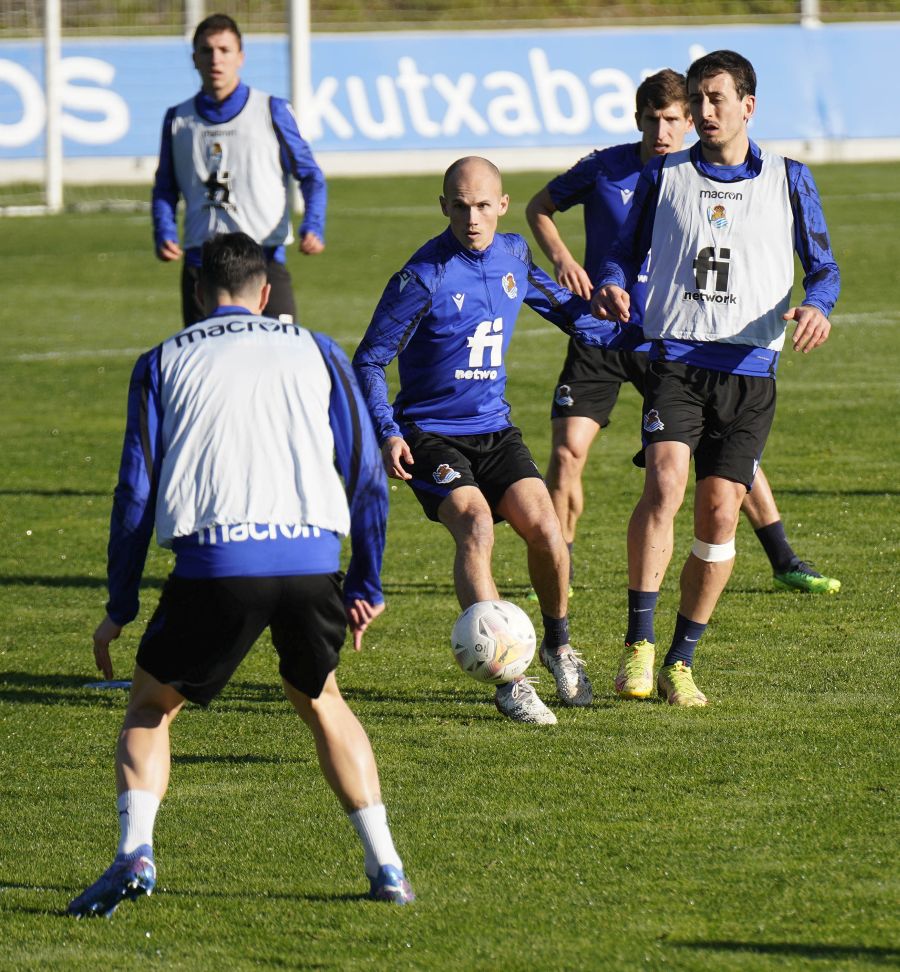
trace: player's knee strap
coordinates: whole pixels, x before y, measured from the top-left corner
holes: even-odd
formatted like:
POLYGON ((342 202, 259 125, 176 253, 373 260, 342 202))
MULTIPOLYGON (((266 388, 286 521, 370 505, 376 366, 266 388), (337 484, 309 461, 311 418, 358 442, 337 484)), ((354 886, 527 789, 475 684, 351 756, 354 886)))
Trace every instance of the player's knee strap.
POLYGON ((736 550, 734 538, 722 544, 712 544, 695 538, 692 547, 692 553, 699 559, 706 562, 720 562, 729 560, 735 557, 736 550))

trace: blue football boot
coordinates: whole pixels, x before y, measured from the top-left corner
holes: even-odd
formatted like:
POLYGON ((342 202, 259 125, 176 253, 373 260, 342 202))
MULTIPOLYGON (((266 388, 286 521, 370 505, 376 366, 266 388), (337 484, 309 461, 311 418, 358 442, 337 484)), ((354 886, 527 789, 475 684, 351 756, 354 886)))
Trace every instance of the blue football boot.
POLYGON ((405 877, 403 871, 391 865, 382 865, 375 877, 370 877, 370 889, 368 897, 373 900, 385 901, 401 905, 409 903, 415 900, 415 896, 409 883, 405 877))
POLYGON ((128 855, 118 855, 111 866, 101 875, 99 879, 68 905, 68 914, 79 918, 94 915, 108 917, 112 915, 121 901, 127 898, 133 900, 141 896, 151 894, 156 884, 156 871, 152 848, 145 843, 128 855))

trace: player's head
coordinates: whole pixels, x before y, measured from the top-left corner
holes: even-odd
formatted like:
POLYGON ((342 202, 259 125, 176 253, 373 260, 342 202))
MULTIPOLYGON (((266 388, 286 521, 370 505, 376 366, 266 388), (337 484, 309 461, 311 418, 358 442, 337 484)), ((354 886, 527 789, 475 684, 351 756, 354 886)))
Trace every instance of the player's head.
POLYGON ((239 83, 239 72, 244 62, 241 33, 235 21, 226 14, 214 14, 204 19, 196 28, 193 38, 193 62, 201 77, 203 91, 220 101, 232 93, 239 83))
POLYGON ((687 72, 688 99, 695 128, 703 148, 722 153, 729 145, 746 141, 746 127, 755 109, 756 75, 751 63, 741 55, 729 50, 719 50, 706 55, 693 62, 687 72))
POLYGON ((243 306, 255 313, 260 312, 267 302, 270 288, 267 282, 267 267, 265 254, 261 246, 245 233, 237 232, 226 234, 219 234, 204 243, 201 252, 201 264, 197 293, 207 313, 211 313, 218 306, 232 304, 243 306))
POLYGON ((684 75, 670 69, 664 69, 644 79, 636 91, 636 124, 642 134, 641 149, 641 159, 645 162, 655 155, 662 155, 682 149, 684 139, 692 125, 684 75))
POLYGON ((496 233, 498 220, 508 209, 509 197, 503 193, 501 176, 497 167, 486 159, 474 155, 456 160, 446 171, 443 182, 443 192, 440 198, 442 212, 449 218, 451 231, 458 242, 467 249, 481 251, 490 246, 496 233))

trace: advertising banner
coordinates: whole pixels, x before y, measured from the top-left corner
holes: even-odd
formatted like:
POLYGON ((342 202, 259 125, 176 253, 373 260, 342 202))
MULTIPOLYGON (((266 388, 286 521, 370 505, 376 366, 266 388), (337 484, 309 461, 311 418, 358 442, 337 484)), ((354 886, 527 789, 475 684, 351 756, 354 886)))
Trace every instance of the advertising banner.
MULTIPOLYGON (((301 130, 317 152, 398 151, 476 147, 484 149, 602 145, 620 142, 634 135, 634 95, 641 78, 664 66, 684 70, 695 57, 718 48, 734 48, 752 60, 759 76, 758 107, 751 133, 758 141, 900 138, 900 114, 886 110, 885 93, 895 87, 883 70, 900 52, 900 23, 856 25, 638 29, 476 31, 312 36, 312 99, 299 113, 301 130)), ((160 125, 166 108, 189 97, 199 85, 184 38, 133 38, 102 40, 64 40, 61 52, 64 155, 69 158, 154 156, 158 150, 160 125)), ((0 41, 0 159, 40 158, 46 117, 41 43, 0 41)), ((278 96, 289 97, 288 37, 248 36, 243 80, 278 96)))

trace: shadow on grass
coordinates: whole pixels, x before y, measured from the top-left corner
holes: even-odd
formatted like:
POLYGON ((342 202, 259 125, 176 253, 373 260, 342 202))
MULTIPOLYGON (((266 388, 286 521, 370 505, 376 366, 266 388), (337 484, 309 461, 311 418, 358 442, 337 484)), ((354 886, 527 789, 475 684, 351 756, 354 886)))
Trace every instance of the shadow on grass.
MULTIPOLYGON (((328 903, 369 901, 366 892, 337 892, 329 894, 318 892, 259 891, 243 887, 233 892, 218 890, 182 889, 157 887, 152 898, 166 897, 232 900, 242 901, 247 900, 328 903)), ((0 891, 15 890, 33 893, 75 895, 82 891, 84 887, 53 884, 36 885, 11 881, 0 881, 0 891)), ((5 910, 28 914, 56 916, 70 918, 66 909, 57 907, 37 908, 32 906, 8 905, 5 910)), ((381 902, 372 902, 381 906, 381 902)))
MULTIPOLYGON (((464 690, 429 688, 422 691, 359 687, 341 689, 347 703, 391 707, 386 714, 395 719, 420 720, 424 718, 449 718, 465 720, 495 720, 499 717, 493 704, 493 688, 486 684, 482 690, 477 687, 464 690)), ((126 689, 103 691, 87 687, 94 675, 39 674, 17 671, 0 672, 0 701, 19 704, 62 705, 123 709, 128 696, 126 689)), ((223 695, 213 701, 209 711, 214 714, 253 713, 258 715, 266 713, 279 718, 290 711, 281 686, 277 684, 234 682, 227 687, 223 695)), ((619 702, 614 696, 596 698, 593 708, 610 708, 619 702)), ((209 757, 219 761, 252 762, 255 758, 247 756, 209 757)), ((555 705, 554 699, 545 693, 545 699, 557 710, 564 708, 555 705)), ((267 761, 268 757, 257 757, 255 761, 267 761)), ((198 762, 208 757, 197 757, 198 762)))
MULTIPOLYGON (((31 586, 37 586, 55 588, 78 588, 107 589, 107 579, 104 572, 95 576, 78 575, 68 576, 38 575, 0 575, 0 587, 31 586)), ((142 579, 141 586, 145 588, 162 589, 164 582, 163 578, 146 577, 142 579)))
POLYGON ((900 490, 888 488, 880 489, 836 489, 832 490, 798 487, 794 488, 778 486, 776 483, 778 496, 821 497, 840 497, 844 496, 863 497, 887 497, 900 495, 900 490))
POLYGON ((44 489, 0 489, 0 496, 41 497, 55 498, 60 497, 94 497, 112 500, 113 494, 113 489, 103 491, 62 488, 54 490, 44 489))
POLYGON ((128 694, 126 690, 121 688, 109 691, 86 688, 88 684, 100 676, 89 672, 79 676, 55 674, 44 675, 28 672, 6 671, 0 673, 0 701, 22 704, 96 706, 101 705, 122 708, 128 694))
POLYGON ((695 949, 707 951, 748 953, 755 954, 793 956, 816 959, 834 960, 860 958, 867 958, 892 964, 900 960, 900 949, 896 948, 874 946, 832 945, 809 943, 775 942, 762 943, 727 940, 698 941, 666 941, 667 946, 683 949, 695 949))

